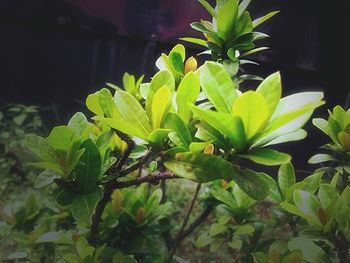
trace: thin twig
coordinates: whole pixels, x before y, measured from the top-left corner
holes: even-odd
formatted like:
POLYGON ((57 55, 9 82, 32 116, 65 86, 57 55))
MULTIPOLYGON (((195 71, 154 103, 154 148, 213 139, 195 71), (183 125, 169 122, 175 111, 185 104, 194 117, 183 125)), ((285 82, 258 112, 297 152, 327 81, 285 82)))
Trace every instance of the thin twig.
POLYGON ((193 232, 197 227, 201 225, 206 218, 210 215, 213 210, 212 206, 208 205, 206 208, 187 229, 183 231, 182 236, 181 234, 178 239, 179 241, 177 242, 180 242, 193 232))
POLYGON ((158 183, 163 180, 181 178, 172 174, 172 173, 167 172, 165 173, 161 173, 154 175, 149 175, 132 180, 124 181, 121 182, 113 180, 107 182, 104 188, 104 193, 102 199, 101 198, 96 207, 94 215, 92 217, 92 223, 90 229, 90 233, 88 239, 91 245, 95 245, 98 232, 98 228, 101 217, 104 210, 108 202, 110 201, 113 190, 125 188, 133 186, 137 186, 143 183, 154 183, 152 184, 158 183))
POLYGON ((184 230, 187 225, 189 218, 193 210, 195 202, 198 196, 201 186, 201 184, 198 184, 197 186, 193 197, 191 203, 184 220, 182 224, 181 228, 178 234, 175 239, 174 244, 170 252, 169 261, 170 263, 176 251, 176 249, 179 243, 179 239, 182 234, 183 234, 184 230))
POLYGON ((117 177, 117 178, 121 177, 125 177, 126 176, 132 172, 138 170, 142 165, 146 163, 150 156, 152 152, 152 149, 150 148, 147 153, 147 154, 142 157, 139 162, 136 163, 128 167, 121 171, 117 177))

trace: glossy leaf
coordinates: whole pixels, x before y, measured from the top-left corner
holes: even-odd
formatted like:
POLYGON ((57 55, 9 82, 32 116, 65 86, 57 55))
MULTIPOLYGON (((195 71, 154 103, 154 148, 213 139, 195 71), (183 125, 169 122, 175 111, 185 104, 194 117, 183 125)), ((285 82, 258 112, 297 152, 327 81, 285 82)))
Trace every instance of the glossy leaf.
POLYGON ((167 86, 164 86, 159 89, 158 89, 153 98, 151 115, 152 117, 152 124, 153 130, 156 129, 160 128, 162 123, 164 120, 169 109, 171 101, 171 92, 167 86))
POLYGON ((93 213, 97 203, 98 202, 100 198, 100 194, 97 192, 93 192, 88 194, 82 195, 76 195, 73 200, 71 209, 74 219, 80 222, 86 223, 90 223, 91 217, 93 213))
POLYGON ((189 122, 191 115, 191 105, 195 105, 194 104, 200 92, 200 85, 198 80, 194 73, 195 72, 191 72, 187 74, 186 74, 182 81, 180 82, 176 95, 177 112, 185 122, 189 122))
POLYGON ((235 34, 236 38, 237 37, 251 33, 253 29, 253 26, 251 18, 249 12, 245 11, 240 17, 236 24, 234 28, 235 34))
POLYGON ((118 110, 123 121, 130 125, 134 126, 143 134, 143 138, 148 136, 151 130, 147 116, 144 110, 137 100, 133 96, 126 92, 119 90, 117 90, 114 97, 118 110))
POLYGON ((265 198, 269 195, 269 185, 264 178, 264 176, 259 173, 252 170, 247 169, 245 170, 234 167, 232 174, 232 178, 237 184, 247 195, 256 200, 261 200, 265 198))
POLYGON ((242 121, 239 117, 233 116, 229 114, 204 110, 198 107, 193 107, 193 112, 203 120, 216 129, 221 132, 228 137, 233 147, 238 150, 242 150, 246 144, 246 135, 242 121))
POLYGON ((246 158, 256 163, 265 165, 269 166, 273 166, 285 164, 291 161, 291 157, 287 154, 279 152, 274 150, 268 149, 255 149, 257 150, 252 150, 248 153, 243 155, 238 155, 244 158, 246 158))
POLYGON ((234 103, 232 109, 232 114, 241 118, 243 122, 246 135, 249 140, 255 134, 260 131, 267 121, 270 115, 269 111, 269 107, 266 101, 262 95, 257 92, 249 91, 239 97, 234 103))
POLYGON ((265 99, 266 103, 267 102, 270 114, 271 116, 278 104, 281 97, 282 92, 281 77, 279 72, 277 72, 265 78, 262 82, 258 87, 256 91, 256 92, 261 94, 265 99))
POLYGON ((271 12, 265 15, 264 16, 254 20, 253 23, 253 27, 255 28, 271 18, 275 15, 279 13, 279 11, 275 11, 271 12))
POLYGON ((99 99, 99 103, 103 111, 105 116, 109 118, 113 117, 115 114, 117 118, 119 116, 115 102, 111 93, 108 89, 104 88, 99 92, 98 101, 99 99))
POLYGON ((79 112, 75 113, 68 123, 68 127, 74 130, 77 135, 80 136, 85 132, 91 127, 91 123, 88 122, 86 117, 83 113, 79 112))
POLYGON ((206 41, 202 39, 190 37, 183 37, 185 38, 181 38, 179 39, 190 43, 197 44, 201 46, 207 47, 206 46, 206 41))
POLYGON ((26 138, 26 144, 30 151, 33 153, 42 160, 55 163, 59 158, 58 154, 57 154, 53 148, 45 138, 35 135, 28 135, 26 138))
POLYGON ((229 40, 232 35, 233 30, 236 22, 237 21, 238 9, 239 0, 217 0, 217 7, 216 5, 217 16, 216 23, 217 27, 217 31, 220 37, 225 40, 229 40))
POLYGON ((86 99, 86 105, 89 110, 95 114, 99 116, 102 116, 104 112, 103 111, 99 102, 99 92, 95 92, 95 93, 89 95, 86 99))
POLYGON ((82 145, 85 150, 80 160, 75 169, 76 173, 76 179, 80 191, 85 194, 93 191, 96 187, 98 177, 100 173, 101 167, 101 157, 98 148, 91 139, 87 139, 82 145))
POLYGON ((74 135, 74 131, 70 128, 66 126, 58 126, 54 128, 53 129, 47 139, 49 143, 55 150, 63 152, 66 152, 69 148, 72 142, 74 135))
POLYGON ((237 88, 229 75, 225 69, 221 64, 213 62, 207 62, 199 69, 200 75, 200 83, 203 90, 209 99, 213 104, 218 111, 229 113, 231 112, 232 105, 237 96, 236 92, 236 88, 237 88))
POLYGON ((164 163, 165 167, 177 175, 184 178, 202 183, 208 182, 219 179, 232 179, 232 165, 220 157, 219 156, 203 154, 204 153, 177 153, 175 160, 169 160, 164 163))
POLYGON ((205 0, 198 0, 200 4, 204 7, 213 18, 216 18, 217 15, 215 9, 205 0))
POLYGON ((296 180, 295 175, 295 171, 293 166, 291 163, 282 164, 278 171, 278 185, 281 192, 284 198, 286 197, 286 193, 289 188, 293 185, 295 184, 296 180))
POLYGON ((165 126, 166 128, 171 129, 176 132, 177 135, 180 140, 180 145, 176 145, 187 149, 188 149, 192 141, 192 136, 186 124, 180 117, 180 116, 175 113, 169 113, 166 120, 165 126))

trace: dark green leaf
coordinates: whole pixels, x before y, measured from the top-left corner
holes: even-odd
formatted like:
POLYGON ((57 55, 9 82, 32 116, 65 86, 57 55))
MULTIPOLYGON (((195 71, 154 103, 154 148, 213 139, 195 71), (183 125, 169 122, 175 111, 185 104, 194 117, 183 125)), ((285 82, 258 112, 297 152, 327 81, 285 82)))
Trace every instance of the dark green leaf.
POLYGON ((79 162, 76 167, 76 180, 79 186, 79 190, 83 193, 88 193, 92 191, 96 188, 97 181, 100 174, 101 166, 101 157, 98 148, 91 139, 87 139, 82 145, 85 150, 81 157, 79 162))

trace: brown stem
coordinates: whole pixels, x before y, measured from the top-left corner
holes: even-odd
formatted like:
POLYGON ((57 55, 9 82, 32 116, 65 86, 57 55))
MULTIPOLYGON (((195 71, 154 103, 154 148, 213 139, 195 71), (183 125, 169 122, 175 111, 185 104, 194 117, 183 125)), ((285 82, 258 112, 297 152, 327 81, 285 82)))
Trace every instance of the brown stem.
POLYGON ((88 238, 89 244, 95 245, 98 232, 98 228, 101 217, 106 205, 110 201, 112 193, 114 189, 120 189, 129 187, 133 186, 137 186, 143 183, 154 183, 152 184, 158 183, 163 180, 181 178, 172 174, 172 173, 167 172, 165 173, 161 173, 154 175, 149 175, 132 180, 120 182, 115 180, 107 182, 104 188, 104 193, 102 198, 97 204, 94 215, 92 217, 92 223, 90 229, 90 233, 88 238))
POLYGON ((211 213, 213 211, 213 207, 209 205, 206 208, 187 229, 183 231, 183 232, 178 238, 178 242, 180 242, 193 232, 197 227, 201 225, 204 221, 211 213))
POLYGON ((180 236, 183 234, 184 230, 187 225, 189 218, 193 210, 194 206, 196 200, 201 187, 201 184, 198 184, 195 191, 194 195, 191 202, 190 206, 183 222, 180 230, 178 234, 175 239, 174 244, 170 252, 169 261, 170 262, 171 262, 174 255, 177 247, 180 242, 179 241, 180 236))
POLYGON ((135 143, 129 136, 124 133, 117 130, 114 130, 114 131, 122 140, 126 142, 128 146, 123 155, 117 164, 110 169, 109 174, 112 175, 118 174, 122 169, 126 162, 132 151, 135 147, 135 143))
POLYGON ((121 171, 117 177, 124 177, 131 173, 132 172, 138 170, 142 165, 146 163, 150 156, 152 151, 152 149, 150 148, 147 154, 142 157, 139 162, 136 163, 128 167, 121 171))
POLYGON ((54 183, 58 186, 63 189, 70 190, 74 191, 77 190, 77 186, 76 182, 72 181, 68 181, 63 179, 57 178, 55 180, 54 178, 54 183))
POLYGON ((350 255, 349 254, 349 243, 341 231, 334 238, 334 242, 337 252, 339 259, 341 263, 347 263, 350 255))

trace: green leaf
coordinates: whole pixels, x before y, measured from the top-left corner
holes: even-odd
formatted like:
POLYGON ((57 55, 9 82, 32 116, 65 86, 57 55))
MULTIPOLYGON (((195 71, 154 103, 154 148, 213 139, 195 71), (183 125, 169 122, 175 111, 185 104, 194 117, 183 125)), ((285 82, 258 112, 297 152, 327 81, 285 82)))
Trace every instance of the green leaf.
POLYGON ((205 233, 201 234, 198 238, 195 243, 195 245, 197 248, 201 248, 207 246, 213 242, 213 239, 207 234, 209 233, 205 233))
POLYGON ((246 170, 240 169, 235 167, 231 177, 233 178, 233 179, 237 184, 240 188, 242 190, 250 197, 256 200, 262 200, 266 198, 269 194, 269 189, 270 191, 269 185, 264 178, 264 176, 260 173, 247 169, 246 170))
POLYGON ((90 223, 90 220, 98 201, 100 200, 100 194, 97 192, 93 192, 88 194, 82 195, 76 195, 73 200, 71 209, 74 219, 80 222, 86 223, 90 223))
POLYGON ((67 152, 72 142, 75 132, 70 128, 66 126, 57 126, 52 130, 47 139, 49 143, 56 151, 60 151, 67 152))
POLYGON ((119 90, 117 90, 114 97, 118 110, 123 121, 124 122, 131 126, 131 125, 138 129, 143 135, 141 138, 147 137, 151 131, 151 128, 146 114, 144 110, 137 100, 133 96, 126 92, 119 90))
POLYGON ((174 46, 170 52, 170 53, 175 52, 181 55, 181 59, 183 63, 184 62, 186 57, 185 48, 182 44, 178 44, 174 46))
POLYGON ((168 70, 162 70, 155 74, 151 81, 149 88, 148 95, 147 93, 146 107, 146 111, 149 119, 152 119, 152 110, 153 98, 158 89, 159 89, 164 86, 166 86, 170 89, 171 93, 175 91, 175 82, 174 77, 170 71, 168 70))
POLYGON ((215 223, 210 226, 209 235, 211 237, 213 237, 226 231, 228 228, 227 226, 216 223, 215 223))
POLYGON ((261 94, 265 99, 266 103, 267 102, 270 114, 271 116, 272 114, 276 108, 281 98, 282 88, 281 81, 281 77, 279 72, 277 72, 264 79, 263 81, 258 87, 256 91, 256 92, 261 94))
POLYGON ((241 249, 243 245, 243 241, 239 239, 234 239, 231 241, 226 243, 228 246, 234 249, 239 250, 241 249))
POLYGON ((308 163, 313 164, 321 163, 324 162, 333 161, 337 160, 331 155, 327 154, 317 154, 313 156, 308 160, 308 163))
POLYGON ((238 17, 240 17, 246 10, 252 0, 244 0, 239 4, 238 13, 238 17))
POLYGON ((295 131, 281 135, 270 141, 262 145, 262 141, 258 141, 252 145, 252 148, 259 147, 259 146, 264 147, 272 145, 279 144, 287 142, 298 141, 303 139, 306 138, 307 134, 307 133, 305 130, 301 129, 295 131))
POLYGON ((39 174, 36 178, 34 183, 34 187, 38 189, 44 187, 53 183, 54 179, 58 178, 59 176, 58 174, 53 172, 49 170, 45 170, 39 174))
POLYGON ((258 48, 252 49, 246 52, 242 53, 239 57, 239 58, 243 58, 256 53, 266 50, 271 49, 268 47, 260 47, 258 48))
POLYGON ((83 113, 79 112, 78 112, 76 113, 75 113, 68 123, 68 125, 67 126, 75 131, 75 132, 78 136, 82 136, 84 132, 85 132, 91 127, 91 123, 88 122, 86 117, 83 113))
POLYGON ((212 187, 210 190, 211 195, 216 199, 230 207, 233 208, 237 207, 237 204, 232 193, 231 193, 224 189, 220 187, 212 187))
POLYGON ((187 73, 180 83, 176 94, 177 111, 178 113, 185 122, 189 122, 191 117, 191 105, 195 105, 194 104, 200 92, 200 84, 194 72, 187 73))
POLYGON ((192 136, 185 122, 180 117, 180 116, 175 113, 169 113, 166 119, 165 127, 171 129, 176 132, 177 135, 180 141, 180 144, 178 145, 177 146, 189 149, 189 145, 191 144, 192 140, 192 136))
POLYGON ((208 182, 219 179, 232 179, 232 174, 233 170, 231 164, 220 157, 219 156, 203 154, 204 153, 178 153, 175 160, 169 160, 164 163, 165 167, 177 175, 184 178, 202 183, 208 182))
POLYGON ((253 29, 253 26, 251 18, 249 12, 245 11, 240 17, 237 23, 234 28, 235 33, 235 37, 237 37, 251 33, 253 29))
POLYGON ((99 92, 95 92, 97 93, 91 94, 86 98, 86 105, 89 110, 95 114, 99 116, 103 116, 103 112, 104 113, 99 102, 99 92))
POLYGON ((25 219, 29 219, 28 220, 32 219, 38 214, 40 209, 37 198, 33 192, 30 192, 27 196, 25 200, 24 209, 25 215, 25 219))
POLYGON ((264 16, 254 20, 253 23, 253 27, 255 28, 271 18, 275 15, 279 13, 281 11, 275 11, 271 12, 265 15, 264 16))
POLYGON ((215 129, 204 121, 203 120, 200 124, 196 125, 197 131, 195 135, 195 137, 206 142, 210 142, 219 148, 223 149, 225 151, 229 149, 229 147, 224 137, 219 131, 215 129))
POLYGON ((321 100, 323 97, 323 92, 304 92, 291 95, 280 100, 280 101, 275 111, 271 117, 267 126, 264 130, 255 140, 259 145, 264 144, 282 135, 290 133, 295 131, 301 128, 310 118, 313 112, 316 108, 320 106, 325 103, 321 100))
POLYGON ((83 259, 87 257, 88 256, 93 256, 93 255, 95 248, 89 245, 88 241, 83 237, 80 237, 77 242, 76 245, 76 250, 80 258, 83 259))
POLYGON ((264 173, 261 173, 261 175, 265 180, 268 184, 270 189, 270 192, 268 198, 275 202, 280 203, 283 199, 280 190, 276 181, 270 176, 264 173))
POLYGON ((200 74, 200 78, 199 76, 201 86, 208 98, 213 104, 218 111, 229 113, 231 112, 232 105, 237 96, 236 91, 237 86, 235 85, 230 76, 222 65, 218 63, 214 62, 207 62, 199 69, 200 74))
POLYGON ((254 263, 268 263, 269 261, 268 255, 266 253, 260 252, 254 252, 256 253, 252 253, 252 255, 254 259, 254 263))
POLYGON ((242 121, 239 117, 233 116, 229 114, 211 111, 204 110, 198 107, 193 107, 192 109, 195 114, 211 126, 219 131, 228 137, 233 147, 238 151, 242 150, 246 144, 246 135, 242 121))
POLYGON ((197 44, 201 46, 207 47, 206 46, 206 41, 202 39, 190 37, 185 37, 183 38, 179 38, 179 39, 190 43, 197 44))
POLYGON ((286 198, 286 193, 289 188, 293 185, 295 184, 296 180, 295 175, 295 171, 293 166, 291 163, 282 164, 278 171, 278 185, 284 199, 286 198))
POLYGON ((153 131, 152 131, 146 140, 147 141, 157 147, 162 147, 165 139, 167 138, 169 133, 172 130, 168 129, 157 129, 153 131))
POLYGON ((68 263, 81 263, 81 260, 78 255, 77 255, 73 253, 68 253, 63 255, 63 259, 68 263))
POLYGON ((38 237, 35 241, 35 243, 49 243, 62 244, 69 245, 70 243, 70 241, 66 238, 65 237, 63 233, 59 232, 46 232, 46 233, 38 237))
POLYGON ((312 224, 321 226, 321 224, 318 219, 318 209, 320 206, 319 202, 316 198, 315 196, 308 192, 301 190, 295 190, 293 194, 293 200, 298 210, 304 214, 304 218, 312 224))
POLYGON ((49 162, 53 162, 54 164, 59 160, 59 156, 58 155, 53 148, 48 142, 45 138, 35 135, 28 135, 26 138, 26 144, 30 151, 36 155, 36 156, 45 161, 49 162))
POLYGON ((285 164, 290 162, 291 161, 291 157, 287 154, 279 152, 274 150, 268 149, 255 149, 257 150, 252 150, 248 152, 249 153, 243 155, 243 154, 239 155, 239 156, 250 160, 256 163, 265 165, 269 166, 273 166, 285 164))
POLYGON ((350 241, 350 218, 349 214, 350 204, 350 188, 348 185, 341 194, 338 200, 337 207, 336 215, 336 219, 339 225, 341 230, 344 234, 348 241, 349 239, 350 241))
POLYGON ((62 167, 58 164, 51 162, 38 162, 34 163, 28 163, 31 165, 38 168, 50 170, 57 173, 62 176, 66 175, 65 174, 62 167))
POLYGON ((285 195, 285 200, 288 202, 292 202, 293 198, 293 194, 295 190, 299 189, 303 189, 303 187, 304 187, 306 183, 304 182, 296 182, 296 183, 289 187, 286 192, 285 195))
POLYGON ((83 194, 93 191, 96 187, 101 168, 101 157, 98 148, 91 139, 87 139, 82 145, 85 150, 78 163, 75 170, 76 172, 76 180, 78 184, 79 189, 83 194))
POLYGON ((131 136, 132 136, 145 140, 147 140, 148 137, 137 125, 126 121, 115 118, 106 118, 96 117, 93 119, 97 120, 103 124, 120 131, 131 136))
POLYGON ((312 193, 316 192, 316 191, 319 187, 321 183, 321 179, 325 171, 320 171, 306 177, 303 181, 305 184, 305 185, 302 189, 305 191, 312 193))
POLYGON ((183 76, 184 72, 184 65, 183 63, 181 54, 180 54, 176 52, 170 52, 168 60, 170 64, 170 66, 174 73, 179 74, 177 75, 183 76))
POLYGON ((194 153, 195 152, 203 152, 208 145, 212 143, 209 142, 192 142, 189 146, 189 151, 194 153))
POLYGON ((255 228, 252 225, 246 224, 245 225, 241 225, 236 229, 234 233, 236 234, 234 235, 242 235, 253 234, 251 233, 255 232, 255 228))
POLYGON ((205 0, 198 0, 200 4, 204 7, 213 18, 216 18, 217 15, 215 9, 205 0))
POLYGON ((100 91, 98 97, 99 103, 103 112, 106 117, 110 118, 114 117, 114 116, 118 118, 120 117, 118 112, 117 111, 117 107, 111 93, 108 89, 104 88, 101 90, 100 91))
POLYGON ((325 210, 327 216, 329 217, 328 220, 329 221, 333 219, 337 210, 337 205, 333 205, 337 203, 339 196, 338 192, 332 186, 328 184, 321 184, 319 188, 318 195, 322 208, 325 210))
POLYGON ((217 13, 217 17, 216 22, 218 35, 225 40, 229 40, 232 36, 236 21, 237 21, 238 9, 239 0, 217 0, 217 4, 216 9, 217 13))
POLYGON ((303 261, 303 255, 301 250, 295 250, 293 251, 284 257, 283 256, 282 263, 302 263, 303 261))
POLYGON ((297 250, 301 250, 302 251, 303 261, 309 262, 313 262, 324 263, 329 262, 329 256, 325 254, 324 250, 320 247, 315 244, 311 239, 309 239, 302 237, 296 237, 289 241, 288 244, 288 249, 291 251, 297 250))
POLYGON ((160 128, 161 128, 162 124, 165 119, 166 115, 169 110, 171 102, 171 92, 167 86, 164 86, 159 89, 158 89, 153 98, 152 105, 152 109, 151 113, 152 119, 151 118, 152 126, 153 130, 160 128))
POLYGON ((232 109, 232 114, 241 118, 243 122, 246 134, 249 140, 253 136, 258 132, 259 132, 266 123, 270 115, 269 111, 269 107, 266 101, 262 95, 256 92, 248 91, 239 97, 234 103, 232 109))
POLYGON ((308 221, 312 225, 321 227, 322 226, 318 220, 318 218, 314 215, 307 214, 302 211, 295 206, 286 202, 282 202, 280 205, 283 209, 290 213, 298 216, 308 221))

